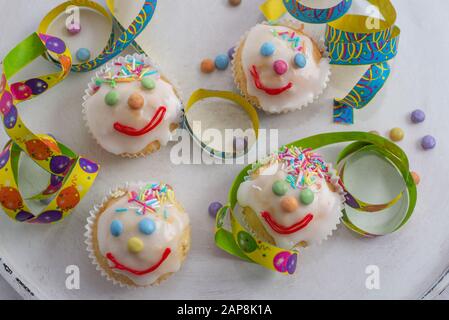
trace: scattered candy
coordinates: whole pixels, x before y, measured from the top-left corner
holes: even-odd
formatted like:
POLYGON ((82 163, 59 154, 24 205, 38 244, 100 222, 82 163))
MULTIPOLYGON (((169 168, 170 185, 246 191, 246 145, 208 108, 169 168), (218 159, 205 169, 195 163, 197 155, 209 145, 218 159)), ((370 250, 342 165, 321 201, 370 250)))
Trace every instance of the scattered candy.
POLYGON ((148 77, 144 78, 143 78, 141 82, 143 88, 148 90, 152 90, 156 87, 156 83, 155 82, 152 78, 148 77))
POLYGON ((303 190, 300 193, 300 200, 302 204, 306 205, 310 205, 314 200, 314 194, 312 190, 308 188, 303 190))
POLYGON ((119 101, 120 96, 118 92, 114 90, 111 90, 105 97, 105 103, 109 106, 116 106, 119 101))
POLYGON ((213 60, 209 59, 206 59, 201 62, 201 70, 202 72, 207 74, 212 73, 215 69, 215 64, 213 60))
POLYGON ((215 60, 215 67, 219 70, 225 70, 228 68, 229 64, 229 59, 228 55, 222 54, 220 55, 218 55, 215 60))
POLYGON ((275 46, 270 42, 265 42, 261 47, 260 52, 262 56, 267 57, 268 57, 273 55, 275 51, 275 46))
POLYGON ((144 97, 140 94, 138 93, 134 93, 132 94, 131 94, 128 100, 128 105, 131 109, 136 110, 141 110, 145 103, 144 97))
POLYGON ((241 4, 241 0, 229 0, 229 4, 232 6, 237 6, 241 4))
POLYGON ((411 174, 416 185, 420 185, 419 184, 421 180, 419 175, 417 175, 419 174, 415 172, 411 172, 411 174))
POLYGON ((281 202, 280 203, 281 207, 284 212, 291 213, 297 210, 299 206, 299 204, 295 197, 285 196, 287 197, 282 198, 281 202))
POLYGON ((276 74, 281 75, 285 74, 288 70, 288 64, 283 60, 277 60, 276 62, 275 60, 273 67, 276 74))
POLYGON ((304 68, 306 66, 307 62, 305 57, 304 54, 300 53, 299 53, 295 55, 294 61, 297 67, 302 68, 304 68))
POLYGON ((289 186, 286 182, 282 180, 279 180, 274 183, 273 182, 272 189, 273 193, 278 196, 284 196, 288 191, 289 186))
POLYGON ((81 25, 78 23, 74 22, 67 26, 67 30, 71 35, 75 35, 81 32, 81 25))
POLYGON ((426 116, 423 110, 417 109, 411 113, 411 121, 416 124, 424 122, 426 116))
POLYGON ((393 141, 397 142, 403 140, 405 135, 404 131, 400 128, 393 128, 390 132, 390 139, 393 141))
POLYGON ((91 53, 89 49, 85 48, 81 48, 76 52, 76 56, 79 61, 83 62, 88 61, 91 57, 91 53))
POLYGON ((218 212, 223 206, 220 202, 214 202, 212 203, 211 203, 208 209, 209 215, 214 218, 216 217, 218 212))
POLYGON ((436 140, 433 136, 429 135, 426 136, 422 138, 421 144, 424 150, 430 150, 435 148, 436 144, 436 140))
POLYGON ((228 56, 231 61, 234 59, 235 49, 235 47, 233 47, 229 49, 228 52, 228 56))

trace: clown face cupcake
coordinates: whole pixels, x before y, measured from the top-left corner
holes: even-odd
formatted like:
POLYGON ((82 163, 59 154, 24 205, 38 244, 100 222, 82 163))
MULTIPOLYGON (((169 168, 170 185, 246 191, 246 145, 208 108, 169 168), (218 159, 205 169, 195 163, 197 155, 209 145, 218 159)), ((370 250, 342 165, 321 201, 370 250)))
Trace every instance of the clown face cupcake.
POLYGON ((339 179, 332 167, 326 164, 320 156, 309 150, 303 150, 293 147, 285 149, 256 164, 250 172, 245 182, 240 185, 237 196, 238 202, 242 212, 242 217, 248 227, 255 235, 259 239, 289 250, 294 248, 317 244, 326 239, 338 225, 341 217, 344 199, 344 192, 339 179))
POLYGON ((315 42, 303 32, 302 27, 296 27, 287 23, 283 25, 258 24, 250 30, 237 47, 233 62, 234 78, 243 95, 254 105, 269 113, 283 113, 300 109, 310 103, 320 95, 326 87, 329 80, 330 72, 329 60, 325 58, 315 42))
POLYGON ((166 184, 148 183, 135 183, 117 189, 108 196, 99 207, 94 207, 88 220, 86 238, 90 256, 97 268, 110 280, 123 286, 134 287, 145 287, 158 284, 180 269, 188 253, 190 246, 190 234, 189 217, 182 207, 175 198, 173 189, 166 184))
POLYGON ((148 155, 158 150, 169 142, 182 117, 182 104, 174 88, 160 73, 148 57, 140 55, 121 57, 104 67, 90 85, 84 100, 83 109, 88 128, 96 140, 104 149, 113 154, 128 157, 135 157, 148 155))

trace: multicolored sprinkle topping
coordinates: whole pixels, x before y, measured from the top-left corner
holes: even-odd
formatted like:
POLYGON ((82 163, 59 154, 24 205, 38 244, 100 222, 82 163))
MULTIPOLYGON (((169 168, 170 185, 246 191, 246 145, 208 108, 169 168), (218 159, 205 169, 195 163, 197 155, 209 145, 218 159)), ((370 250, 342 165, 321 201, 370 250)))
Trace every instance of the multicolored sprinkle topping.
POLYGON ((115 62, 113 66, 106 69, 102 77, 96 80, 96 85, 100 86, 104 83, 108 84, 114 88, 117 86, 117 83, 141 81, 146 77, 148 77, 159 74, 158 70, 154 67, 135 57, 129 57, 124 63, 120 62, 115 62))
POLYGON ((274 37, 279 38, 290 43, 293 50, 298 51, 298 52, 303 51, 303 47, 301 46, 301 42, 300 38, 297 34, 297 33, 293 31, 289 32, 289 31, 282 32, 278 31, 275 29, 271 29, 271 31, 274 37))
POLYGON ((250 176, 262 167, 276 163, 280 163, 282 165, 282 169, 287 173, 286 182, 294 189, 307 189, 308 187, 318 183, 324 178, 328 179, 332 176, 329 165, 327 165, 321 156, 316 153, 314 153, 312 149, 303 149, 296 147, 289 147, 285 146, 278 152, 272 155, 266 159, 253 165, 253 168, 248 172, 250 176))

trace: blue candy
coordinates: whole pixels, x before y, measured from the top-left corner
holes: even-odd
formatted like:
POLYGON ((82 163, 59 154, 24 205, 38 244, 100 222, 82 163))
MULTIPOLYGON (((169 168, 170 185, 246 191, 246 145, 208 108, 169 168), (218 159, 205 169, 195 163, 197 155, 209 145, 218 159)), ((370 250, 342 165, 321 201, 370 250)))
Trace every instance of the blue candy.
POLYGON ((115 237, 118 237, 123 233, 124 227, 122 222, 118 220, 113 220, 110 226, 110 230, 111 234, 115 237))
POLYGON ((267 42, 263 44, 260 49, 260 52, 262 56, 268 57, 273 55, 275 51, 276 50, 274 45, 272 43, 268 42, 267 42))
POLYGON ((81 48, 76 52, 76 56, 79 61, 83 62, 88 61, 91 57, 91 52, 86 48, 81 48))
POLYGON ((215 65, 218 70, 225 70, 227 69, 229 65, 229 60, 230 62, 228 55, 222 54, 220 55, 218 55, 215 60, 215 65))
POLYGON ((297 53, 294 59, 294 61, 297 67, 302 68, 304 68, 306 66, 307 62, 305 56, 301 53, 297 53))
POLYGON ((154 233, 156 229, 156 225, 154 221, 148 218, 144 218, 146 219, 142 219, 139 224, 139 228, 140 232, 146 235, 150 235, 154 233))

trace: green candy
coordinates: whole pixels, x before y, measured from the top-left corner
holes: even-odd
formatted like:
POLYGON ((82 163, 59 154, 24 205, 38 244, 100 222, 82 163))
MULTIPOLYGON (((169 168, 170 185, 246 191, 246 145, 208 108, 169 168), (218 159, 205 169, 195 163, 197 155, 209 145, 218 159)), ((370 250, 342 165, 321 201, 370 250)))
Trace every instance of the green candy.
POLYGON ((272 186, 272 190, 274 194, 278 196, 282 196, 286 194, 288 191, 289 186, 288 185, 285 181, 281 180, 277 180, 279 181, 274 182, 272 186))
POLYGON ((104 81, 100 78, 98 78, 95 80, 95 84, 98 86, 101 86, 102 85, 104 81))
POLYGON ((156 83, 155 82, 152 78, 148 77, 147 78, 143 78, 141 82, 143 88, 148 90, 152 90, 156 87, 156 83))
POLYGON ((253 252, 258 248, 257 243, 252 236, 248 233, 244 231, 240 231, 242 232, 239 232, 237 237, 239 246, 244 252, 249 253, 253 252))
POLYGON ((111 90, 105 97, 105 103, 109 106, 114 106, 118 104, 120 96, 118 92, 114 90, 111 90))
POLYGON ((301 191, 299 196, 300 200, 301 203, 305 205, 310 205, 314 200, 314 192, 308 188, 301 191))

